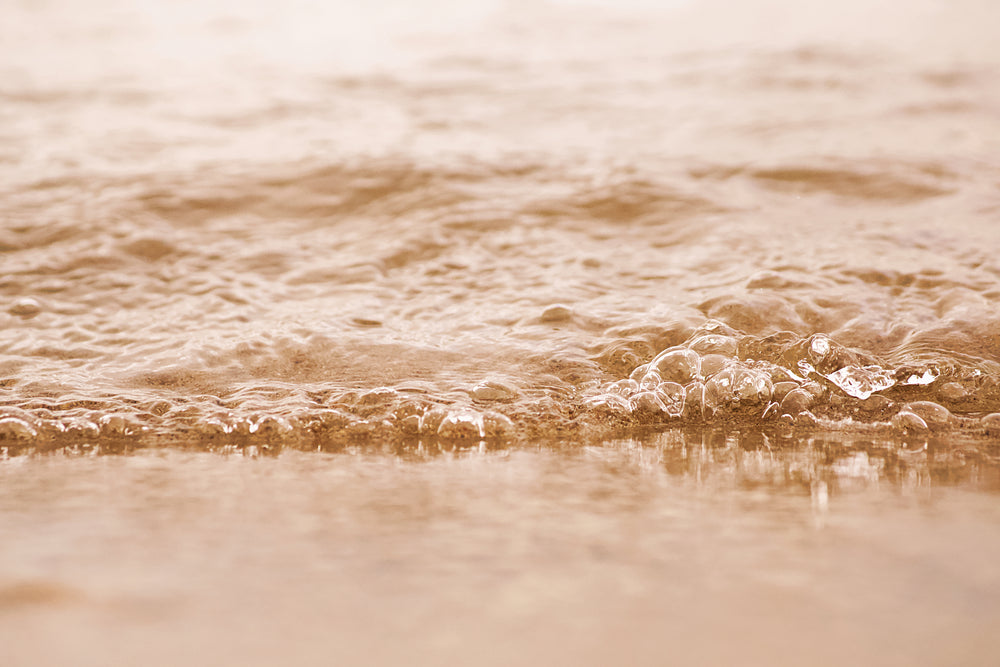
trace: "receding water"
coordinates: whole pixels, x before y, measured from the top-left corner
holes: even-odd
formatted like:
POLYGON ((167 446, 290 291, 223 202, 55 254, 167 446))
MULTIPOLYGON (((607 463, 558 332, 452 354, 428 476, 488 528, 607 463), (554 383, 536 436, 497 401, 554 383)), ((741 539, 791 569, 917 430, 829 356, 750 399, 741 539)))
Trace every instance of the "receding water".
POLYGON ((1000 9, 992 2, 637 1, 326 2, 15 1, 0 8, 0 655, 2 664, 223 664, 440 663, 995 664, 1000 650, 991 630, 1000 620, 1000 173, 1000 9))

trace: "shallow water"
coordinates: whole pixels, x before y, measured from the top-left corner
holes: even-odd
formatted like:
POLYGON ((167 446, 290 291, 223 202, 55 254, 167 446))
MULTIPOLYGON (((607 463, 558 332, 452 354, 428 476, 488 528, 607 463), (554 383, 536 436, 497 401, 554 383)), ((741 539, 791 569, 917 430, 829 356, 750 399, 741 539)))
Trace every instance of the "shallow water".
POLYGON ((309 661, 330 653, 372 662, 503 662, 526 648, 549 660, 599 663, 621 655, 661 663, 664 641, 679 655, 719 662, 942 663, 990 663, 998 648, 983 632, 997 616, 997 435, 1000 431, 1000 64, 995 3, 715 2, 377 2, 363 9, 345 3, 275 2, 23 2, 0 8, 0 528, 3 534, 0 628, 17 663, 64 663, 68 654, 42 638, 71 626, 66 646, 101 661, 113 649, 146 663, 145 645, 206 661, 309 661), (274 628, 245 645, 238 639, 273 616, 274 628))
POLYGON ((0 520, 9 535, 0 554, 0 627, 6 664, 507 664, 523 660, 536 664, 845 664, 990 664, 1000 648, 995 630, 1000 618, 999 466, 944 441, 916 451, 901 451, 891 442, 857 442, 812 438, 785 450, 719 432, 668 432, 645 440, 622 440, 586 447, 450 450, 381 448, 332 454, 288 452, 274 459, 256 458, 245 449, 229 455, 150 449, 132 456, 24 456, 0 465, 0 520))

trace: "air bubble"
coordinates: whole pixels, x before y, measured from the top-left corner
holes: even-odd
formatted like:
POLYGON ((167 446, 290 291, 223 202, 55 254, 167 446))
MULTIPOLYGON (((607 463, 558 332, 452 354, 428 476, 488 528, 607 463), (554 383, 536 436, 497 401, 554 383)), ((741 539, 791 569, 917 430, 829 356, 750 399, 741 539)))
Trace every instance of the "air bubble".
POLYGON ((110 436, 123 436, 132 435, 138 428, 131 418, 121 414, 112 413, 103 415, 99 420, 99 424, 103 433, 110 436))
POLYGON ((740 370, 735 373, 734 394, 741 403, 750 405, 767 403, 771 401, 772 392, 772 385, 769 377, 765 374, 749 370, 740 370))
POLYGON ((814 400, 813 396, 802 388, 796 388, 785 395, 780 404, 780 412, 784 414, 789 414, 794 415, 807 410, 812 407, 814 400))
POLYGON ((940 398, 946 401, 958 401, 967 398, 969 394, 967 390, 960 384, 956 382, 950 382, 942 385, 938 390, 938 394, 940 398))
POLYGON ((693 350, 682 348, 675 348, 659 353, 648 366, 657 372, 663 381, 674 382, 683 385, 699 377, 701 373, 701 357, 693 350))
POLYGON ((443 408, 438 406, 434 406, 425 411, 421 418, 419 430, 421 434, 437 434, 441 424, 448 415, 448 411, 443 408))
POLYGON ((723 371, 705 383, 703 393, 703 410, 707 417, 719 409, 726 406, 732 399, 733 395, 732 388, 732 379, 731 374, 723 371))
POLYGON ((512 420, 505 415, 498 413, 488 413, 483 416, 483 424, 485 436, 489 438, 507 439, 512 437, 515 432, 515 426, 512 420))
POLYGON ((233 426, 220 418, 214 417, 210 417, 198 423, 197 429, 201 436, 219 436, 231 434, 233 430, 233 426))
POLYGON ((5 417, 0 419, 0 440, 5 441, 27 441, 36 438, 38 434, 37 430, 31 424, 24 420, 14 417, 5 417))
POLYGON ((635 414, 642 417, 653 418, 664 417, 667 413, 667 408, 657 394, 652 391, 644 391, 635 395, 631 400, 632 409, 635 414))
POLYGON ((481 439, 485 437, 485 431, 482 415, 472 410, 456 410, 448 413, 440 423, 437 433, 439 437, 449 439, 481 439))
POLYGON ((719 354, 708 354, 701 358, 701 366, 700 373, 706 377, 710 377, 721 371, 730 363, 731 359, 719 354))
POLYGON ((292 427, 286 420, 281 417, 270 415, 265 415, 250 426, 250 433, 264 438, 276 440, 283 439, 293 431, 292 427))
POLYGON ((571 308, 563 304, 554 304, 547 307, 540 316, 541 323, 552 323, 563 322, 571 319, 573 312, 571 308))
POLYGON ((830 352, 831 348, 831 341, 827 336, 820 334, 815 334, 810 338, 809 345, 809 355, 814 364, 822 362, 830 352))
POLYGON ((399 426, 400 430, 403 434, 413 436, 419 434, 420 430, 421 418, 417 415, 409 415, 399 420, 399 426))
POLYGON ((638 384, 649 370, 650 366, 649 364, 644 364, 635 368, 630 374, 629 379, 637 383, 638 384))
POLYGON ((892 418, 891 425, 896 429, 903 432, 914 433, 921 433, 929 430, 927 423, 918 415, 908 410, 904 409, 892 418))
POLYGON ((656 389, 656 394, 664 406, 666 412, 670 417, 677 418, 683 414, 685 405, 686 393, 684 387, 679 384, 672 382, 662 382, 656 389))
POLYGON ((988 435, 1000 435, 1000 413, 991 413, 982 418, 981 422, 988 435))
POLYGON ((470 392, 471 397, 476 400, 487 401, 509 401, 514 400, 517 396, 516 390, 512 387, 503 383, 495 381, 485 381, 475 386, 470 392))
POLYGON ((377 406, 390 405, 400 397, 397 391, 387 387, 379 387, 363 393, 357 400, 357 405, 362 406, 377 406))
POLYGON ((631 414, 632 408, 630 401, 627 397, 614 393, 605 393, 587 399, 587 405, 592 409, 598 411, 616 415, 625 416, 631 414))
POLYGON ((902 408, 918 416, 930 427, 939 428, 947 427, 954 422, 954 417, 950 411, 942 405, 929 401, 919 401, 909 403, 902 408))
POLYGON ((657 388, 663 380, 659 373, 655 371, 648 371, 639 383, 640 391, 651 391, 657 388))
POLYGON ((736 339, 730 336, 713 334, 706 334, 693 339, 689 342, 688 347, 692 350, 703 355, 714 354, 718 354, 730 357, 735 356, 738 346, 736 339))
POLYGON ((68 436, 81 439, 92 439, 99 437, 100 431, 99 426, 95 423, 87 419, 80 417, 66 419, 63 421, 64 433, 68 436))
POLYGON ((24 297, 16 300, 8 307, 7 312, 12 315, 20 317, 24 319, 29 319, 38 315, 42 310, 42 306, 36 299, 29 297, 24 297))
POLYGON ((788 381, 783 381, 781 382, 777 382, 773 384, 772 398, 780 403, 789 392, 799 388, 799 383, 788 381))
POLYGON ((805 427, 809 428, 818 426, 819 422, 818 418, 810 411, 801 411, 794 416, 793 422, 795 426, 805 427))
POLYGON ((752 408, 769 403, 771 399, 772 384, 768 375, 760 372, 736 366, 732 366, 718 373, 705 384, 705 406, 714 410, 733 407, 752 408))
POLYGON ((685 386, 686 395, 684 409, 682 413, 683 418, 689 421, 702 421, 705 417, 704 395, 705 385, 699 381, 695 381, 685 386))
POLYGON ((370 438, 377 432, 377 422, 369 420, 358 420, 351 423, 346 427, 345 431, 349 436, 361 439, 370 438))
POLYGON ((629 397, 639 391, 640 386, 638 382, 630 379, 625 379, 612 383, 607 386, 607 391, 618 394, 625 397, 629 397))
POLYGON ((732 336, 736 335, 736 331, 728 325, 718 320, 710 319, 705 321, 702 325, 698 327, 692 335, 692 338, 704 334, 714 334, 728 336, 732 336))

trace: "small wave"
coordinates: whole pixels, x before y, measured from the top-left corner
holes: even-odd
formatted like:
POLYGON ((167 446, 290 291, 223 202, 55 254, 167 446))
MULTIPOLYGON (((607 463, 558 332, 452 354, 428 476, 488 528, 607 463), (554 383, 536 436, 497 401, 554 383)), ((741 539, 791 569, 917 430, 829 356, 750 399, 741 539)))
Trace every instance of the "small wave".
POLYGON ((980 359, 980 364, 962 363, 955 358, 906 355, 908 362, 897 366, 862 350, 845 347, 824 334, 801 335, 786 331, 763 336, 745 334, 721 322, 709 320, 694 328, 682 323, 606 346, 594 359, 609 372, 631 367, 622 379, 602 380, 599 369, 586 363, 528 360, 537 369, 533 381, 524 372, 469 381, 474 373, 434 372, 434 364, 417 350, 358 347, 354 352, 358 376, 369 382, 377 359, 393 359, 384 385, 366 389, 351 389, 349 357, 332 361, 332 347, 278 353, 279 348, 269 348, 272 361, 258 360, 247 366, 242 381, 218 375, 210 382, 188 374, 142 376, 151 393, 115 397, 32 401, 0 408, 0 446, 9 450, 108 444, 123 446, 186 442, 204 447, 229 446, 337 448, 359 441, 451 441, 468 444, 556 437, 603 437, 628 430, 698 425, 776 429, 878 430, 916 437, 950 431, 990 434, 1000 428, 1000 365, 980 359), (329 382, 329 372, 336 367, 339 381, 329 382), (683 335, 685 340, 659 348, 653 341, 673 343, 683 335), (268 376, 283 377, 283 381, 253 381, 268 376), (298 369, 295 358, 309 363, 298 369))

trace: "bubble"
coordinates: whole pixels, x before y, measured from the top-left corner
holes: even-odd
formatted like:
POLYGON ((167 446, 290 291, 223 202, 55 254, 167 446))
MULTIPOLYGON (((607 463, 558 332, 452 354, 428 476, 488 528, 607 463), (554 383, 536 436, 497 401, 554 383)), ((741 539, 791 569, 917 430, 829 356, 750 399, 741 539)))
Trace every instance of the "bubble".
POLYGON ((293 430, 288 421, 281 417, 272 415, 265 415, 253 423, 249 428, 250 433, 266 439, 280 440, 291 434, 293 430))
POLYGON ((39 438, 43 440, 51 440, 59 437, 63 435, 65 431, 65 427, 63 423, 56 419, 39 419, 33 424, 36 428, 39 438))
POLYGON ((41 305, 36 299, 29 297, 23 297, 16 300, 8 307, 7 312, 12 315, 20 317, 24 319, 29 319, 38 315, 43 310, 41 305))
POLYGON ((894 386, 896 382, 891 373, 877 366, 867 366, 862 368, 855 366, 846 366, 824 377, 829 380, 850 396, 864 400, 868 398, 873 394, 894 386))
POLYGON ((308 422, 305 427, 314 434, 326 434, 332 432, 346 430, 356 419, 356 418, 344 412, 334 409, 326 409, 313 411, 309 413, 308 422))
POLYGON ((817 400, 821 399, 827 395, 827 389, 819 383, 815 381, 810 380, 802 383, 801 388, 808 392, 817 400))
POLYGON ((38 433, 34 426, 26 421, 16 417, 5 417, 0 419, 0 441, 28 441, 37 437, 38 433))
POLYGON ((924 421, 927 426, 938 428, 946 427, 954 422, 954 417, 950 411, 942 405, 929 401, 917 401, 906 404, 903 409, 918 416, 924 421))
POLYGON ((794 415, 807 410, 813 405, 814 397, 808 392, 801 388, 797 388, 788 392, 781 401, 780 406, 781 413, 794 415))
POLYGON ((699 377, 701 373, 701 358, 695 351, 683 348, 675 348, 659 353, 648 366, 657 372, 663 381, 685 384, 699 377))
POLYGON ((629 379, 625 379, 612 383, 607 386, 607 391, 626 397, 629 397, 639 391, 640 387, 639 383, 634 380, 629 379))
POLYGON ((552 323, 563 322, 571 319, 573 312, 571 308, 563 304, 554 304, 547 307, 540 316, 541 323, 552 323))
POLYGON ((509 401, 514 400, 517 396, 516 390, 512 387, 503 383, 495 381, 486 381, 474 386, 470 393, 473 399, 484 401, 509 401))
POLYGON ((138 426, 130 416, 114 413, 102 415, 98 422, 103 433, 110 436, 124 436, 131 435, 138 430, 138 426))
POLYGON ((909 433, 921 433, 929 430, 927 423, 918 415, 908 410, 904 409, 895 415, 890 422, 893 427, 899 431, 909 433))
POLYGON ((416 436, 420 431, 421 417, 417 415, 409 415, 402 418, 399 422, 400 431, 405 435, 416 436))
POLYGON ((712 354, 718 354, 730 357, 735 356, 738 346, 736 339, 730 336, 714 334, 706 334, 692 339, 687 346, 692 350, 703 355, 712 354))
POLYGON ((666 416, 667 412, 667 408, 657 394, 652 391, 642 391, 631 398, 631 404, 633 413, 640 417, 644 417, 648 419, 653 419, 666 416))
POLYGON ((397 420, 401 420, 412 415, 418 417, 423 414, 425 407, 416 401, 406 401, 395 408, 393 415, 397 420))
POLYGON ((381 406, 390 405, 400 398, 398 392, 388 387, 379 387, 364 393, 357 398, 357 406, 381 406))
POLYGON ((794 416, 793 422, 795 426, 806 427, 814 427, 818 426, 819 422, 818 418, 810 411, 801 411, 794 416))
POLYGON ((625 418, 631 415, 632 411, 632 405, 630 401, 627 397, 612 393, 605 393, 590 398, 586 401, 586 405, 592 410, 599 415, 603 415, 609 418, 625 418))
POLYGON ((63 432, 68 436, 85 440, 92 440, 101 434, 101 430, 99 426, 88 419, 81 417, 72 417, 63 420, 63 432))
POLYGON ((988 435, 1000 435, 1000 413, 992 413, 983 417, 981 421, 988 435))
POLYGON ((799 384, 791 381, 774 382, 772 395, 773 399, 779 402, 783 400, 786 395, 791 391, 799 388, 799 384))
POLYGON ((942 399, 948 401, 958 401, 966 398, 969 396, 969 392, 960 384, 956 382, 949 382, 942 385, 938 390, 938 396, 942 399))
POLYGON ((482 415, 472 410, 455 410, 448 413, 442 420, 437 431, 438 437, 449 439, 481 439, 485 437, 484 423, 482 415))
POLYGON ((874 395, 855 406, 855 410, 860 414, 872 420, 886 420, 899 410, 894 402, 886 397, 879 395, 874 395))
POLYGON ((199 433, 204 436, 218 436, 231 434, 233 430, 233 425, 217 417, 210 417, 199 422, 196 428, 199 433))
POLYGON ((434 406, 425 411, 421 418, 419 430, 421 434, 437 434, 441 424, 448 415, 448 411, 440 406, 434 406))
POLYGON ((770 402, 772 394, 772 384, 768 375, 747 369, 734 372, 734 394, 739 402, 746 404, 760 404, 770 402))
POLYGON ((686 397, 682 416, 685 420, 692 421, 702 421, 705 417, 704 395, 705 385, 699 381, 695 381, 685 386, 686 397))
POLYGON ((347 425, 345 432, 348 436, 361 439, 365 439, 370 438, 377 433, 379 421, 373 420, 356 420, 347 425))
POLYGON ((631 373, 629 377, 630 380, 634 381, 638 384, 642 379, 648 371, 650 366, 649 364, 644 364, 635 368, 631 373))
POLYGON ((483 424, 485 436, 489 438, 494 438, 507 439, 513 437, 515 430, 515 426, 512 420, 505 415, 498 413, 488 413, 483 416, 483 424))
POLYGON ((701 358, 701 366, 700 373, 706 377, 710 377, 723 370, 731 361, 731 359, 719 354, 708 354, 701 358))
POLYGON ((657 388, 663 380, 659 373, 655 371, 648 371, 639 383, 640 391, 651 391, 657 388))
POLYGON ((684 411, 686 395, 686 390, 680 384, 672 382, 662 382, 656 389, 655 393, 661 401, 665 408, 667 415, 674 418, 680 417, 684 411))
POLYGON ((703 393, 703 413, 707 416, 711 415, 731 402, 733 397, 732 384, 732 378, 730 374, 723 371, 705 383, 703 393))
POLYGON ((765 405, 770 402, 772 387, 770 379, 767 374, 757 371, 739 367, 730 367, 720 372, 705 383, 705 406, 714 411, 725 408, 754 408, 765 405))
POLYGON ((250 434, 254 424, 254 420, 244 416, 229 415, 225 420, 229 425, 231 429, 230 433, 236 436, 243 437, 248 437, 250 434))
POLYGON ((831 350, 831 341, 827 336, 820 334, 814 334, 809 340, 809 356, 813 363, 819 363, 827 357, 831 350))
POLYGON ((728 336, 733 336, 737 333, 732 327, 716 319, 710 319, 705 321, 702 325, 698 327, 692 335, 692 338, 704 334, 714 334, 728 336))

